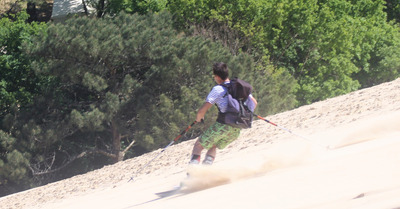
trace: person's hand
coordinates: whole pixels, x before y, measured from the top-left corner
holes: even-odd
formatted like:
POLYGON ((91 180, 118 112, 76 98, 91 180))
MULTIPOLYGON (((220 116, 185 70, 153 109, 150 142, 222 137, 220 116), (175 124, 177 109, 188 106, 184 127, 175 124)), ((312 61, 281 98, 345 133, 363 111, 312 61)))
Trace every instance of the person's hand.
POLYGON ((199 122, 197 123, 202 122, 203 123, 204 122, 204 118, 200 117, 197 117, 196 120, 196 122, 199 122))

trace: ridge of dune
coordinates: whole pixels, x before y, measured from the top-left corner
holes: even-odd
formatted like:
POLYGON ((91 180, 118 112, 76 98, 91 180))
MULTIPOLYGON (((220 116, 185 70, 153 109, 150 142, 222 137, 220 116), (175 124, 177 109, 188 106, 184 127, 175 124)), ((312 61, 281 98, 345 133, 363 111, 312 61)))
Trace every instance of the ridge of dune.
MULTIPOLYGON (((347 156, 352 145, 363 145, 359 153, 365 153, 364 149, 372 149, 374 145, 374 139, 387 137, 388 144, 393 143, 389 138, 397 137, 400 130, 400 124, 397 120, 400 116, 400 78, 393 81, 308 105, 266 117, 267 119, 300 135, 310 137, 310 141, 304 140, 260 120, 256 120, 251 129, 242 130, 240 137, 225 149, 217 151, 216 168, 207 168, 193 171, 195 175, 202 176, 207 175, 218 176, 214 182, 205 182, 213 185, 204 185, 204 182, 188 182, 189 187, 193 190, 201 190, 225 184, 240 179, 252 177, 248 184, 257 184, 258 176, 273 170, 277 167, 281 169, 303 163, 303 161, 316 160, 313 156, 318 155, 318 160, 324 159, 331 163, 326 164, 340 168, 340 164, 336 165, 334 161, 329 161, 330 158, 341 159, 340 155, 347 156), (243 162, 249 153, 262 153, 255 156, 261 159, 258 165, 252 165, 237 171, 232 171, 235 167, 235 161, 239 159, 243 162), (337 149, 341 149, 341 153, 319 155, 321 148, 327 146, 337 149), (289 153, 290 157, 282 156, 289 153)), ((171 181, 179 182, 188 168, 187 163, 195 138, 172 146, 165 151, 161 156, 139 174, 135 173, 157 155, 161 149, 90 172, 57 182, 0 198, 0 208, 12 209, 17 208, 50 208, 58 204, 57 208, 68 208, 72 201, 84 201, 83 197, 105 196, 114 189, 124 188, 128 191, 156 192, 154 188, 167 188, 171 186, 171 181), (135 182, 127 183, 131 176, 135 177, 135 182)), ((360 196, 380 193, 375 190, 359 194, 360 196)), ((334 203, 331 208, 340 208, 341 202, 334 203)), ((395 186, 391 192, 397 195, 399 188, 395 186)), ((343 162, 351 163, 353 160, 342 158, 343 162)), ((187 196, 181 198, 190 201, 191 196, 187 196)), ((275 178, 278 173, 272 173, 270 178, 275 178)), ((320 165, 328 170, 333 168, 325 166, 320 165)), ((224 191, 225 187, 214 189, 224 191)), ((270 180, 263 179, 259 182, 267 182, 270 180)), ((254 156, 249 156, 249 160, 254 160, 254 156)), ((379 156, 381 152, 375 151, 376 155, 379 156)), ((163 202, 167 205, 174 202, 163 202)), ((358 155, 354 155, 354 159, 358 159, 358 155)), ((249 185, 241 185, 246 189, 249 185)), ((328 197, 320 197, 330 201, 328 197)), ((353 148, 351 152, 358 153, 353 148)), ((297 173, 299 178, 303 174, 297 173)), ((321 208, 317 204, 314 208, 321 208)), ((123 206, 114 208, 128 208, 123 206)), ((282 176, 288 175, 282 172, 282 176)), ((298 205, 302 205, 300 199, 298 205)))

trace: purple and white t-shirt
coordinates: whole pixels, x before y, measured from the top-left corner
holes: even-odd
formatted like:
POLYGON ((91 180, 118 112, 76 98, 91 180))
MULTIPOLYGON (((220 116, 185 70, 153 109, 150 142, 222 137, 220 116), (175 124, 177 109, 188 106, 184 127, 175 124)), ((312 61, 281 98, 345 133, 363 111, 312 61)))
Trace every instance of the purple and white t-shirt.
MULTIPOLYGON (((227 88, 220 85, 215 85, 217 86, 214 86, 208 95, 206 99, 206 102, 208 102, 212 104, 217 104, 217 105, 219 109, 222 113, 226 112, 228 104, 228 97, 224 97, 224 95, 228 92, 227 88)), ((252 111, 254 111, 255 107, 255 105, 253 101, 251 99, 252 95, 250 94, 248 99, 245 101, 245 105, 252 111)), ((224 82, 224 84, 228 84, 231 82, 224 82)))

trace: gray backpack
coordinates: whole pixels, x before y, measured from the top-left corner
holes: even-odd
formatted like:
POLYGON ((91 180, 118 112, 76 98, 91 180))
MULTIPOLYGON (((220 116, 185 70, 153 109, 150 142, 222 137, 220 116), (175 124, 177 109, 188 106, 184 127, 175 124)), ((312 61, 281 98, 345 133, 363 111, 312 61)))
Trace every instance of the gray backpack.
POLYGON ((252 86, 248 83, 244 81, 237 78, 233 78, 229 84, 219 84, 222 86, 226 87, 228 91, 223 97, 228 97, 228 105, 227 112, 223 113, 219 111, 217 122, 218 122, 242 129, 251 128, 252 123, 253 119, 253 113, 244 103, 248 98, 252 90, 252 86))

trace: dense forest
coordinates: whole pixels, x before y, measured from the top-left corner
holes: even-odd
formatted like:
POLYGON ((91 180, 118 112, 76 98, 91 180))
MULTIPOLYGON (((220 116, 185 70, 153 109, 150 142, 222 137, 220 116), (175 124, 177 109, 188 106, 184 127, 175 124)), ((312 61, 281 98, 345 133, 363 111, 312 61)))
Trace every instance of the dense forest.
MULTIPOLYGON (((0 197, 9 194, 90 171, 129 158, 135 157, 166 145, 179 134, 181 130, 194 121, 196 112, 214 84, 211 67, 214 62, 224 61, 228 64, 231 76, 242 78, 254 86, 253 92, 259 103, 256 113, 262 115, 273 114, 396 79, 400 74, 400 2, 391 0, 177 0, 84 0, 85 5, 95 8, 94 12, 78 16, 72 16, 62 22, 36 21, 25 11, 1 14, 0 31, 0 197)), ((217 109, 213 108, 206 116, 205 124, 195 125, 182 140, 198 137, 206 126, 215 121, 217 109)))

